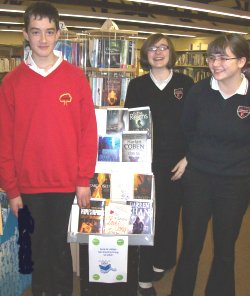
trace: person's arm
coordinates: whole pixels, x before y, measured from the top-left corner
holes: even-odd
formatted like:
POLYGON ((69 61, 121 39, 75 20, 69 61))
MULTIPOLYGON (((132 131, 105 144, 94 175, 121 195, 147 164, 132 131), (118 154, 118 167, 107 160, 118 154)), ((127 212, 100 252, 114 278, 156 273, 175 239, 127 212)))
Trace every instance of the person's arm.
POLYGON ((9 199, 9 205, 11 210, 16 217, 18 217, 18 213, 19 209, 23 208, 23 204, 21 196, 17 196, 17 197, 9 199))
POLYGON ((15 165, 14 156, 14 133, 15 111, 15 107, 14 103, 15 101, 12 90, 13 86, 6 76, 6 79, 4 79, 0 88, 0 137, 1 141, 0 150, 0 187, 3 188, 7 195, 8 199, 16 198, 20 196, 20 193, 17 185, 17 181, 15 165))

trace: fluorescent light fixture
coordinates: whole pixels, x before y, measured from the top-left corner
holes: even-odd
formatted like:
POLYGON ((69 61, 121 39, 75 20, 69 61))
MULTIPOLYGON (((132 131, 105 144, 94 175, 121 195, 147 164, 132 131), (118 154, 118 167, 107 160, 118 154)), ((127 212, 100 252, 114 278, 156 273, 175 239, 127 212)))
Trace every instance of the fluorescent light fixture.
POLYGON ((0 29, 0 31, 5 32, 19 32, 17 33, 22 32, 24 32, 22 30, 14 29, 0 29))
MULTIPOLYGON (((232 17, 247 19, 250 19, 250 16, 243 13, 244 14, 239 14, 231 12, 221 11, 213 9, 205 8, 204 6, 209 4, 203 4, 202 7, 198 7, 197 4, 194 6, 191 4, 192 2, 188 5, 171 3, 166 3, 166 1, 162 1, 142 0, 125 0, 127 1, 141 3, 149 4, 154 5, 170 7, 177 8, 192 10, 196 11, 205 12, 213 14, 222 15, 232 17)), ((222 6, 221 9, 223 9, 222 6)))
MULTIPOLYGON (((190 25, 170 23, 161 21, 161 22, 154 21, 149 18, 145 20, 138 18, 134 18, 128 17, 126 18, 118 17, 117 14, 109 14, 109 18, 115 21, 118 21, 130 23, 138 23, 143 24, 163 26, 167 26, 175 28, 179 28, 184 29, 182 28, 207 31, 214 32, 236 33, 241 34, 249 34, 246 32, 232 30, 212 28, 196 26, 190 26, 190 25)), ((98 13, 94 13, 76 14, 72 11, 69 13, 59 10, 59 15, 61 16, 78 18, 93 19, 106 20, 108 15, 98 13)), ((161 5, 175 7, 198 10, 194 7, 174 4, 171 4, 159 1, 133 0, 126 0, 131 1, 152 4, 157 5, 161 5)), ((23 13, 25 10, 21 10, 9 8, 8 9, 0 8, 0 11, 11 12, 16 12, 23 13)), ((206 9, 207 12, 211 12, 212 10, 206 9)), ((204 9, 201 11, 205 11, 204 9)), ((250 19, 250 15, 248 18, 250 19)))

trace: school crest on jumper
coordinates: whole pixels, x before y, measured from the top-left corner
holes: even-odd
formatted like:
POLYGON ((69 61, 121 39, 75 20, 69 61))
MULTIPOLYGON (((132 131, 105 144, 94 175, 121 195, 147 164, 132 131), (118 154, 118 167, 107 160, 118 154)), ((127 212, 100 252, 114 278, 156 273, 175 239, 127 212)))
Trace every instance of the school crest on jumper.
POLYGON ((65 105, 63 106, 66 106, 70 103, 72 102, 72 98, 71 94, 67 93, 62 94, 59 98, 59 101, 65 105))
POLYGON ((177 88, 179 89, 174 89, 174 96, 179 100, 181 100, 183 96, 183 88, 177 88))
POLYGON ((238 106, 237 111, 237 115, 242 119, 247 118, 245 117, 249 116, 250 112, 250 107, 248 106, 238 106))

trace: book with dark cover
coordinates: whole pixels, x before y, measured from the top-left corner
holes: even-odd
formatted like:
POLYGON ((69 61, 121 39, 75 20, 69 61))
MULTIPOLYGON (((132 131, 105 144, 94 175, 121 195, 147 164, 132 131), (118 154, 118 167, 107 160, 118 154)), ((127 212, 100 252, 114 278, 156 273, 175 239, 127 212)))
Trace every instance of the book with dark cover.
POLYGON ((129 130, 132 131, 147 131, 147 137, 150 138, 151 138, 151 117, 150 108, 148 107, 140 107, 136 108, 130 108, 129 111, 128 119, 129 125, 129 130))
POLYGON ((111 135, 109 136, 99 136, 98 149, 98 161, 115 162, 119 162, 120 160, 121 144, 121 140, 119 136, 115 135, 111 135))
POLYGON ((133 199, 135 200, 127 200, 129 201, 125 202, 131 206, 131 213, 129 225, 129 233, 132 234, 152 234, 153 230, 153 202, 150 200, 138 200, 133 199))
POLYGON ((102 93, 102 106, 120 106, 121 91, 122 83, 122 78, 120 77, 105 77, 103 78, 102 93))
POLYGON ((137 199, 151 199, 152 197, 152 185, 153 175, 151 174, 134 174, 134 198, 137 199))
POLYGON ((127 129, 127 123, 128 115, 127 117, 128 109, 126 108, 117 108, 111 109, 113 108, 108 108, 107 111, 107 117, 106 132, 107 134, 114 133, 120 133, 125 130, 127 129))
POLYGON ((104 39, 104 68, 120 68, 121 64, 121 57, 122 47, 121 40, 113 39, 104 39))
POLYGON ((128 132, 123 132, 122 137, 122 161, 125 162, 146 162, 147 160, 147 132, 145 131, 138 132, 136 131, 126 131, 128 132))
POLYGON ((90 206, 85 208, 80 208, 79 219, 78 232, 83 233, 103 233, 104 222, 105 212, 105 199, 91 198, 90 201, 90 206))
POLYGON ((107 173, 94 173, 94 176, 90 179, 90 183, 91 197, 94 198, 104 198, 106 202, 105 204, 108 205, 108 204, 110 200, 110 183, 111 175, 107 173))

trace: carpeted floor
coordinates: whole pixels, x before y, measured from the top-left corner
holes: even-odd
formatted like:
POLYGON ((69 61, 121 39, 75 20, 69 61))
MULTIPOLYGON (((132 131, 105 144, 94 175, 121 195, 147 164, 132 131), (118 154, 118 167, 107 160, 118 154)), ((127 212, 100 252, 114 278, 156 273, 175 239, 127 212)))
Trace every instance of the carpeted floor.
MULTIPOLYGON (((250 296, 250 230, 250 206, 244 218, 243 223, 238 241, 237 240, 236 253, 235 275, 236 281, 236 296, 250 296)), ((204 296, 204 290, 210 267, 211 263, 212 245, 211 224, 210 223, 208 230, 203 250, 201 257, 196 285, 194 296, 204 296)), ((155 287, 157 291, 157 296, 165 296, 170 293, 171 285, 174 273, 174 269, 166 275, 160 282, 155 283, 155 287)), ((74 279, 74 291, 73 296, 80 296, 80 282, 79 278, 75 274, 74 279)), ((178 249, 180 251, 182 234, 180 230, 179 238, 178 249)), ((30 288, 24 292, 23 296, 31 296, 30 288)))

